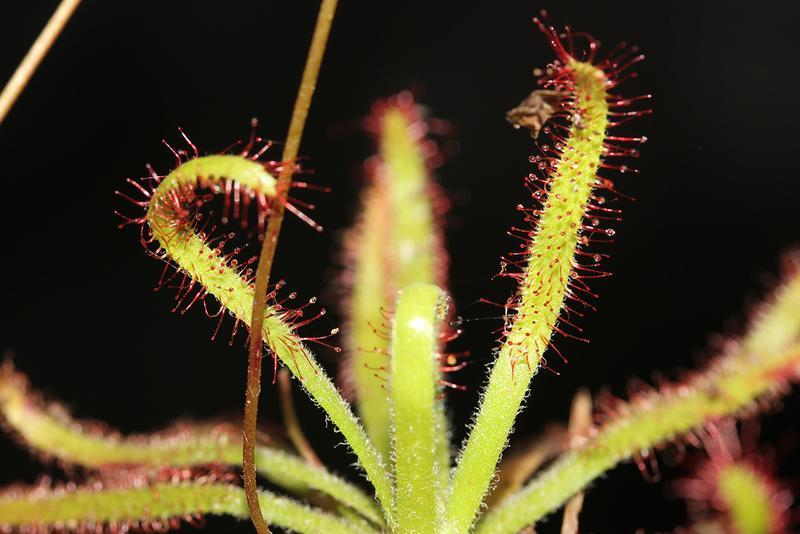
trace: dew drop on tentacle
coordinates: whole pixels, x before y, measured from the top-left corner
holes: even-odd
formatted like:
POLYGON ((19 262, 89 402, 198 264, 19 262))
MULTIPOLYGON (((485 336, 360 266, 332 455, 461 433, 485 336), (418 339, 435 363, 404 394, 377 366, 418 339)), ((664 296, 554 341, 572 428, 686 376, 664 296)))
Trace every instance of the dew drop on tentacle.
MULTIPOLYGON (((253 135, 242 153, 200 156, 196 146, 181 129, 181 136, 190 149, 175 148, 164 142, 176 159, 176 168, 164 176, 159 175, 148 165, 148 176, 138 181, 129 180, 134 197, 121 192, 120 196, 146 212, 140 218, 122 216, 124 225, 135 223, 141 226, 141 242, 149 254, 165 262, 165 272, 157 287, 173 287, 175 274, 182 274, 174 310, 183 314, 200 301, 209 316, 207 302, 209 296, 236 319, 230 341, 235 337, 240 322, 248 323, 250 311, 245 295, 252 295, 254 283, 252 266, 258 257, 242 260, 240 255, 247 245, 262 235, 276 194, 276 173, 287 164, 271 161, 259 161, 271 144, 253 135), (174 276, 167 275, 168 269, 174 269, 174 276), (231 230, 234 223, 239 230, 231 230)), ((284 206, 318 232, 321 227, 290 201, 284 206)), ((276 302, 282 313, 290 313, 285 304, 297 297, 293 292, 280 303, 276 302)), ((272 299, 280 299, 277 294, 283 283, 276 285, 272 299)), ((322 189, 304 182, 300 189, 322 189)), ((298 205, 311 209, 313 205, 297 200, 298 205)), ((295 164, 295 172, 306 172, 295 164)), ((302 316, 302 306, 295 316, 302 316)), ((299 324, 305 327, 312 319, 299 324)), ((217 323, 213 336, 220 330, 217 323)), ((222 317, 221 311, 212 315, 222 317)))
MULTIPOLYGON (((561 290, 551 286, 553 281, 565 284, 563 300, 574 300, 576 291, 595 298, 588 288, 587 280, 610 275, 596 268, 606 255, 586 250, 591 246, 612 242, 617 230, 601 226, 605 222, 619 221, 619 209, 605 207, 619 197, 625 198, 605 174, 611 171, 623 174, 633 174, 639 172, 625 164, 616 163, 620 158, 639 157, 639 150, 629 145, 643 143, 647 138, 612 136, 608 131, 627 120, 650 114, 651 109, 632 109, 637 103, 650 101, 650 95, 627 97, 608 94, 609 89, 618 85, 631 67, 643 59, 635 47, 619 46, 604 56, 598 56, 599 43, 588 34, 578 34, 567 28, 561 35, 543 14, 535 22, 549 40, 558 60, 538 71, 539 85, 559 95, 558 112, 539 117, 535 132, 542 135, 533 143, 538 152, 528 158, 535 169, 525 180, 533 201, 533 207, 517 205, 530 229, 514 228, 508 234, 520 240, 518 247, 502 259, 500 275, 521 281, 518 295, 514 300, 516 311, 514 325, 530 322, 534 331, 540 324, 550 324, 555 332, 578 338, 564 328, 580 331, 568 317, 581 314, 559 302, 561 290), (547 302, 539 306, 525 303, 522 295, 528 295, 534 304, 547 295, 547 302), (541 321, 559 309, 566 310, 554 320, 541 321), (575 37, 579 35, 582 44, 576 47, 575 37), (537 288, 528 277, 539 279, 537 288), (550 276, 542 276, 545 269, 550 269, 550 276), (598 189, 608 193, 599 196, 598 189)), ((530 333, 524 327, 505 328, 505 342, 513 351, 522 346, 522 336, 530 333)), ((592 308, 590 304, 578 298, 580 304, 592 308)), ((526 111, 534 113, 534 106, 526 111)))

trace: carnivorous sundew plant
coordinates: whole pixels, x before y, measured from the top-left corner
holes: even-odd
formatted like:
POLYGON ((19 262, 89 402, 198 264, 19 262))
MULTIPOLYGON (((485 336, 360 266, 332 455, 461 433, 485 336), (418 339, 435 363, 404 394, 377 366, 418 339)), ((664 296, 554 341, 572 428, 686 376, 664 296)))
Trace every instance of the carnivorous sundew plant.
POLYGON ((745 445, 740 422, 771 408, 800 376, 800 255, 787 254, 780 282, 758 307, 746 331, 727 341, 703 367, 678 379, 641 387, 626 400, 576 392, 568 423, 555 426, 534 440, 509 445, 516 419, 528 404, 538 370, 563 357, 560 338, 586 341, 582 326, 598 301, 591 281, 609 276, 607 257, 627 197, 616 186, 640 172, 630 165, 647 139, 619 126, 651 113, 649 94, 627 94, 623 85, 644 57, 634 46, 603 47, 587 33, 556 29, 545 13, 533 20, 555 55, 538 73, 538 88, 507 114, 508 121, 531 135, 530 173, 516 209, 520 220, 509 232, 517 241, 501 260, 498 276, 511 279, 517 287, 505 301, 495 304, 504 316, 484 385, 465 384, 459 373, 475 356, 451 348, 463 328, 448 290, 448 259, 442 227, 450 203, 434 172, 445 158, 434 136, 442 128, 407 90, 376 102, 364 124, 378 151, 365 165, 367 177, 354 225, 345 233, 339 307, 347 318, 341 328, 324 326, 325 308, 293 283, 269 277, 284 211, 306 223, 310 232, 323 231, 309 199, 325 191, 297 152, 336 2, 324 1, 283 155, 253 127, 249 138, 222 151, 206 153, 181 129, 167 145, 175 165, 164 173, 148 165, 146 175, 119 185, 121 228, 164 268, 156 287, 173 293, 173 313, 204 313, 212 319, 211 336, 250 341, 245 421, 185 421, 158 433, 126 435, 97 422, 75 419, 63 405, 45 399, 8 358, 0 370, 0 409, 6 430, 45 461, 57 461, 67 474, 66 481, 7 487, 0 495, 0 533, 167 531, 187 523, 200 526, 207 515, 251 520, 259 533, 275 528, 298 532, 486 533, 532 532, 541 521, 562 510, 561 533, 577 533, 583 501, 593 483, 620 463, 632 460, 646 472, 655 468, 657 450, 666 446, 702 448, 707 458, 675 487, 693 511, 686 532, 780 533, 790 529, 792 495, 767 458, 745 445), (291 397, 294 384, 306 392, 341 437, 354 461, 356 476, 346 477, 327 468, 314 451, 326 446, 304 437, 291 397), (256 430, 262 358, 267 358, 267 382, 279 388, 287 439, 256 430), (463 443, 456 443, 447 405, 466 387, 479 388, 480 396, 463 443), (335 378, 313 353, 320 346, 339 355, 335 378))

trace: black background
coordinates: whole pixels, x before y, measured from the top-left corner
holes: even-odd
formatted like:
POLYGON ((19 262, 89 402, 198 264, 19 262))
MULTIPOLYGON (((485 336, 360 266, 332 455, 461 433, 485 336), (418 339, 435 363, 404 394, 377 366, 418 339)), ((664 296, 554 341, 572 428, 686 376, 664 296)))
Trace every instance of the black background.
MULTIPOLYGON (((284 227, 275 272, 305 296, 318 295, 331 310, 331 322, 340 323, 332 283, 339 267, 339 232, 353 220, 361 163, 374 150, 368 137, 353 127, 376 99, 410 87, 436 116, 454 122, 459 150, 438 173, 443 184, 456 200, 448 221, 447 238, 452 257, 451 288, 467 330, 459 344, 472 350, 475 364, 455 378, 470 390, 449 395, 459 437, 475 402, 493 343, 496 309, 473 303, 481 296, 503 301, 512 288, 506 281, 492 281, 500 256, 516 244, 504 231, 518 220, 515 205, 528 200, 521 178, 530 171, 531 140, 505 123, 503 114, 533 88, 532 67, 544 66, 553 55, 529 19, 542 7, 548 7, 554 20, 594 34, 608 46, 623 40, 640 45, 648 56, 636 80, 621 86, 625 95, 653 92, 656 116, 635 122, 627 131, 650 137, 637 164, 642 175, 617 177, 618 188, 638 199, 626 204, 608 266, 615 275, 592 286, 602 294, 598 311, 583 321, 592 344, 560 343, 570 365, 551 359, 560 376, 544 371, 536 378, 528 408, 519 419, 516 436, 533 435, 546 421, 565 419, 571 394, 581 385, 623 393, 628 379, 693 365, 703 358, 712 332, 736 333, 744 326, 750 305, 774 283, 780 255, 797 241, 797 126, 796 15, 786 2, 587 2, 373 2, 341 1, 301 150, 317 173, 312 180, 333 186, 333 193, 304 195, 321 205, 314 217, 327 228, 320 236, 292 217, 284 227)), ((182 125, 203 151, 213 152, 248 134, 250 117, 260 117, 262 136, 283 138, 315 17, 316 2, 151 2, 103 2, 85 1, 0 129, 2 261, 0 348, 14 349, 16 364, 42 389, 68 403, 79 416, 101 419, 126 432, 153 430, 181 417, 239 416, 244 392, 245 350, 242 343, 208 342, 214 326, 198 308, 183 317, 170 313, 171 294, 152 292, 162 267, 142 252, 133 229, 118 230, 113 210, 130 208, 114 195, 125 177, 142 176, 146 161, 167 172, 173 160, 159 139, 178 140, 176 127, 182 125)), ((587 498, 581 529, 588 532, 656 531, 686 523, 684 504, 670 496, 667 484, 649 484, 627 463, 596 483, 587 498)), ((6 80, 56 5, 50 2, 5 3, 0 10, 0 77, 6 80)), ((765 418, 762 437, 785 459, 782 473, 790 483, 799 471, 796 452, 782 444, 794 441, 798 398, 788 398, 783 413, 765 418)), ((351 460, 313 406, 297 395, 304 425, 323 459, 345 473, 351 460)), ((4 437, 0 442, 0 482, 32 481, 44 468, 4 437)), ((266 387, 262 407, 264 420, 279 420, 274 388, 266 387)), ((237 526, 231 520, 213 519, 208 531, 229 532, 237 526)), ((666 482, 684 473, 664 466, 666 482)), ((541 530, 556 531, 559 517, 541 530)), ((319 351, 331 363, 336 355, 319 351)))

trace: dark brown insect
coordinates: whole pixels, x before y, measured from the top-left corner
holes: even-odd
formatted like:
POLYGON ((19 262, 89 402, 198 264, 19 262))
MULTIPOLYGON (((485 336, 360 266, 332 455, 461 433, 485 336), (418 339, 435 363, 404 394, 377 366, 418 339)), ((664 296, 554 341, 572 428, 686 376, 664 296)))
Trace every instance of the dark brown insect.
POLYGON ((530 130, 531 137, 535 139, 545 122, 550 119, 555 112, 559 109, 559 105, 563 97, 563 93, 559 91, 539 89, 536 89, 529 95, 516 107, 507 112, 506 119, 516 128, 524 127, 530 130))

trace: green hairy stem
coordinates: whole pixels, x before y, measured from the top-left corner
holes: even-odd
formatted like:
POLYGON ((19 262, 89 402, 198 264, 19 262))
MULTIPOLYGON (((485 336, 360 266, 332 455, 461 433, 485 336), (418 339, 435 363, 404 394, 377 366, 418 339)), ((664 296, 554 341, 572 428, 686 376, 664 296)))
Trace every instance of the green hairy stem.
POLYGON ((348 341, 348 355, 351 360, 349 364, 357 410, 369 435, 384 458, 389 458, 390 444, 388 397, 383 380, 377 374, 385 368, 389 349, 388 339, 379 332, 386 320, 383 312, 389 308, 384 252, 388 221, 386 217, 387 207, 383 184, 375 181, 363 194, 362 218, 355 233, 348 238, 357 243, 357 252, 354 256, 353 285, 350 303, 350 331, 348 341))
MULTIPOLYGON (((275 181, 262 165, 240 156, 212 156, 190 160, 173 170, 160 184, 153 195, 147 213, 147 219, 154 237, 169 256, 194 281, 198 282, 240 321, 249 326, 253 300, 253 290, 248 281, 216 251, 211 249, 195 229, 182 218, 181 207, 175 200, 181 188, 207 187, 220 189, 226 180, 235 180, 255 194, 270 199, 275 195, 275 181), (241 172, 244 179, 240 182, 237 172, 241 172)), ((291 326, 283 320, 281 312, 270 306, 266 311, 262 335, 265 343, 294 374, 312 398, 320 405, 344 436, 375 488, 377 496, 386 511, 391 509, 391 483, 381 458, 340 393, 291 326)))
POLYGON ((438 368, 439 324, 446 316, 446 302, 444 293, 436 286, 417 283, 400 292, 393 321, 390 389, 391 393, 392 436, 395 470, 395 505, 399 531, 413 533, 435 533, 441 512, 439 478, 436 474, 441 470, 448 471, 449 465, 437 465, 437 426, 435 406, 441 396, 440 375, 438 368))
POLYGON ((574 61, 570 64, 576 87, 575 100, 585 107, 581 127, 572 126, 550 188, 534 239, 529 247, 527 265, 519 289, 517 311, 496 359, 471 432, 456 467, 446 510, 446 525, 454 532, 465 532, 470 528, 487 491, 532 377, 536 372, 542 355, 547 348, 565 298, 579 240, 579 233, 603 151, 604 134, 608 123, 604 72, 590 64, 574 61))
MULTIPOLYGON (((350 239, 354 241, 353 258, 353 286, 349 309, 350 321, 349 351, 351 360, 350 366, 358 411, 370 436, 380 452, 388 459, 390 447, 389 397, 383 382, 376 377, 376 371, 388 367, 387 356, 391 357, 388 339, 379 331, 386 322, 386 313, 391 311, 397 291, 415 283, 440 283, 443 253, 436 228, 430 176, 417 132, 422 121, 414 104, 407 110, 393 101, 401 97, 394 97, 374 117, 378 125, 380 160, 364 195, 362 216, 350 239)), ((449 444, 446 451, 449 458, 449 444)))
MULTIPOLYGON (((51 490, 40 488, 25 490, 10 490, 0 496, 0 523, 7 528, 25 528, 29 531, 45 531, 67 529, 78 531, 94 531, 105 525, 119 529, 138 526, 158 531, 167 527, 176 527, 182 518, 189 518, 202 514, 231 516, 242 520, 250 517, 243 489, 225 484, 191 482, 142 484, 136 487, 71 489, 67 488, 51 490)), ((354 523, 262 490, 259 495, 265 518, 269 523, 298 532, 313 534, 322 532, 339 533, 363 533, 376 532, 364 523, 354 523)))
MULTIPOLYGON (((44 408, 35 393, 28 391, 25 379, 7 363, 0 375, 0 411, 7 424, 30 447, 39 452, 67 463, 95 469, 104 469, 136 465, 154 467, 188 467, 197 465, 220 464, 240 466, 242 458, 241 433, 221 425, 187 424, 171 432, 146 436, 124 437, 112 431, 91 430, 91 424, 72 420, 61 407, 44 408)), ((256 450, 258 472, 273 483, 298 493, 314 490, 327 494, 377 524, 381 524, 383 519, 372 498, 353 485, 321 468, 311 466, 295 455, 272 447, 261 445, 256 450)))
POLYGON ((717 490, 720 500, 724 503, 732 530, 736 534, 768 534, 781 531, 775 528, 776 511, 774 510, 773 493, 761 476, 745 463, 732 463, 722 468, 717 477, 717 490))
POLYGON ((796 273, 778 292, 774 300, 761 310, 749 334, 742 339, 738 347, 723 355, 707 369, 686 382, 669 385, 614 409, 620 414, 580 447, 568 452, 516 494, 510 497, 488 512, 479 524, 477 531, 483 533, 514 533, 538 521, 561 506, 568 499, 618 463, 721 418, 734 416, 753 406, 756 400, 771 392, 781 392, 788 380, 800 374, 800 281, 800 273, 796 273))

